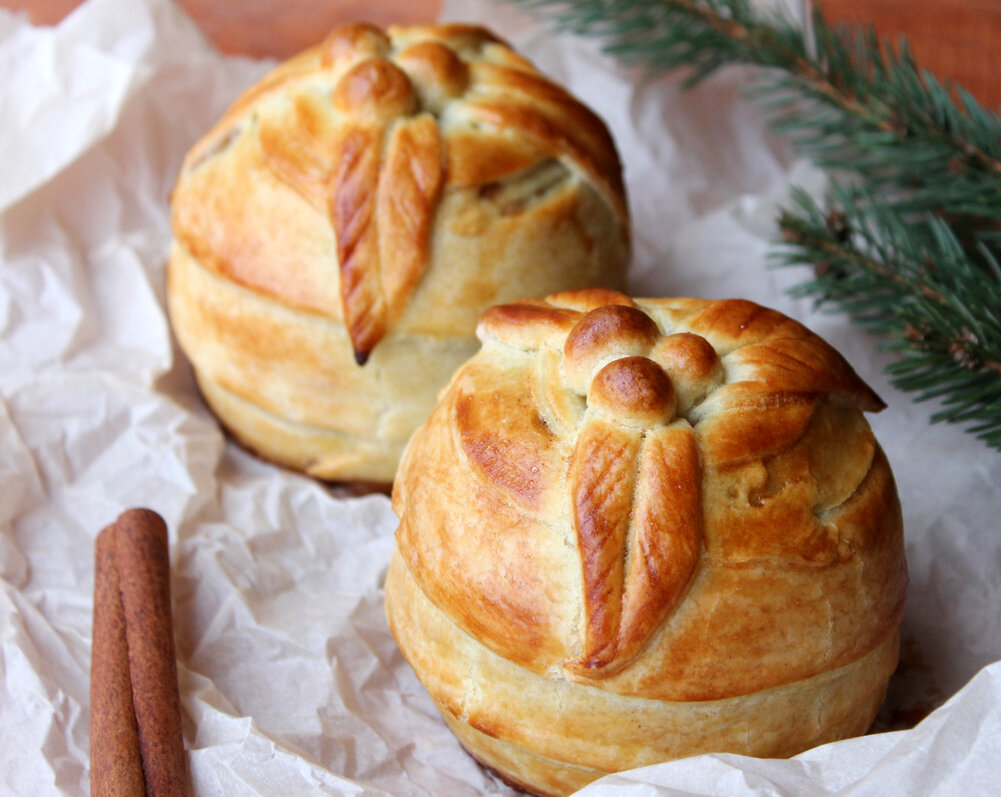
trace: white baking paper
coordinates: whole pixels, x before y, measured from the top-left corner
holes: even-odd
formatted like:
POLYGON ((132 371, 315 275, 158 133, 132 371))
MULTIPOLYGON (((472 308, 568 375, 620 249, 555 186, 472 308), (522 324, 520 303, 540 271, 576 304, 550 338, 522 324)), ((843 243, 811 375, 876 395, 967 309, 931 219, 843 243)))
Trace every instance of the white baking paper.
MULTIPOLYGON (((124 508, 145 505, 162 514, 171 529, 174 604, 186 746, 195 795, 468 795, 513 793, 471 762, 448 732, 387 632, 380 591, 396 522, 386 497, 345 498, 312 481, 257 461, 226 441, 196 393, 187 364, 174 346, 163 306, 169 192, 185 151, 237 95, 272 65, 219 56, 169 0, 89 0, 56 28, 37 28, 11 12, 0 12, 0 737, 0 792, 17 796, 88 793, 88 699, 94 539, 124 508)), ((609 123, 623 156, 635 230, 634 293, 745 297, 772 305, 804 321, 836 345, 891 406, 872 421, 896 471, 904 512, 912 588, 903 626, 903 660, 876 733, 810 751, 789 762, 711 755, 609 777, 585 790, 587 795, 980 794, 996 792, 1001 746, 1001 484, 1001 456, 955 427, 928 425, 932 407, 914 404, 887 384, 877 340, 785 293, 805 272, 766 267, 776 212, 794 182, 820 191, 825 179, 768 136, 758 111, 741 98, 748 74, 732 70, 687 93, 670 77, 648 79, 600 54, 596 42, 557 35, 509 6, 480 0, 447 0, 442 17, 490 25, 592 106, 609 123)))

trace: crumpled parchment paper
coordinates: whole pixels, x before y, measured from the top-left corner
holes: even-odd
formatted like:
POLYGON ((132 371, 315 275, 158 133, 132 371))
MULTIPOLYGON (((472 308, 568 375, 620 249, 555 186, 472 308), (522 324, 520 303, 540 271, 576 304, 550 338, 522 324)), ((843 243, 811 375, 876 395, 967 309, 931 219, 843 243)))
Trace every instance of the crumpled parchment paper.
MULTIPOLYGON (((184 153, 236 96, 272 64, 219 56, 169 0, 89 0, 56 28, 34 28, 22 16, 0 11, 0 732, 0 791, 11 794, 85 794, 88 790, 88 691, 94 538, 124 508, 146 505, 163 515, 171 531, 174 604, 185 734, 195 795, 447 795, 512 794, 462 753, 393 643, 383 617, 381 586, 396 521, 385 496, 353 498, 256 460, 226 441, 197 395, 188 366, 172 342, 164 307, 169 192, 184 153)), ((732 70, 687 93, 671 77, 647 79, 600 54, 596 42, 560 36, 508 6, 480 0, 448 0, 442 17, 490 25, 598 111, 613 131, 625 163, 637 247, 631 290, 637 295, 741 296, 772 305, 807 323, 841 350, 891 406, 871 421, 895 468, 903 504, 912 584, 903 629, 903 659, 876 733, 812 750, 788 762, 710 755, 613 776, 584 789, 586 795, 983 794, 996 789, 1001 737, 1001 457, 955 427, 928 425, 932 407, 914 404, 886 383, 879 344, 837 314, 825 314, 785 293, 807 273, 766 266, 777 209, 794 183, 820 191, 825 179, 768 135, 758 110, 741 98, 748 74, 732 70)))

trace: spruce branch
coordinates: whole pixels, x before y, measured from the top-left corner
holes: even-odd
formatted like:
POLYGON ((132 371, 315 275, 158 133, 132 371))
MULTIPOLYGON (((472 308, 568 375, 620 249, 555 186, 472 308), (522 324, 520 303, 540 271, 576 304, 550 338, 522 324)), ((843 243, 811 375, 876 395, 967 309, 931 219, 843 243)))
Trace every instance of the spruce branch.
POLYGON ((883 44, 872 30, 853 31, 829 26, 818 7, 813 13, 809 36, 798 22, 775 12, 762 11, 749 0, 510 0, 553 16, 557 28, 602 39, 606 51, 653 72, 684 69, 690 86, 726 65, 748 65, 764 68, 755 94, 772 114, 776 130, 787 135, 822 167, 856 172, 883 188, 909 188, 908 207, 941 210, 940 180, 950 186, 949 197, 961 214, 987 209, 991 216, 1001 215, 1001 117, 978 106, 975 100, 959 87, 944 85, 917 65, 905 42, 898 50, 883 44), (913 190, 926 184, 937 187, 933 195, 913 190))
POLYGON ((887 371, 898 388, 916 393, 916 400, 940 399, 943 405, 932 420, 971 424, 970 430, 992 447, 1001 448, 1001 267, 984 246, 974 255, 965 250, 947 223, 934 217, 925 227, 914 228, 889 206, 860 187, 835 186, 830 209, 824 209, 802 190, 794 193, 793 208, 782 213, 779 223, 786 245, 776 254, 790 264, 813 263, 815 278, 794 288, 795 294, 837 304, 861 326, 888 339, 886 346, 897 354, 897 359, 887 371), (995 279, 984 279, 984 272, 994 272, 995 279))
POLYGON ((1001 116, 980 106, 962 87, 942 83, 918 65, 904 41, 894 49, 869 29, 832 28, 817 7, 808 28, 780 14, 759 10, 751 0, 510 0, 550 16, 561 30, 601 37, 605 50, 652 73, 684 69, 689 86, 727 65, 758 67, 753 94, 769 114, 775 130, 835 177, 826 210, 800 191, 779 221, 784 240, 777 257, 782 263, 814 266, 814 278, 795 291, 846 311, 858 325, 884 336, 897 359, 887 369, 895 383, 921 400, 937 399, 942 407, 932 419, 962 423, 995 449, 1001 445, 1001 116))

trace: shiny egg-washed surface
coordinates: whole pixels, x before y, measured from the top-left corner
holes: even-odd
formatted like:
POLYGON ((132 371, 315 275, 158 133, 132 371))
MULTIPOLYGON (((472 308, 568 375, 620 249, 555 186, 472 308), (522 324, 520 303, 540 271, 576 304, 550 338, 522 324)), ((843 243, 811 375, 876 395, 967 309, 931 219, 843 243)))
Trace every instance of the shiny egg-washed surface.
MULTIPOLYGON (((635 698, 689 708, 675 718, 708 749, 728 749, 755 755, 789 755, 812 743, 862 731, 871 720, 896 659, 896 636, 906 588, 900 509, 890 468, 862 413, 883 405, 835 350, 803 326, 779 313, 742 300, 635 300, 611 291, 578 291, 492 308, 479 325, 483 349, 454 376, 433 415, 414 436, 403 459, 393 498, 401 523, 387 590, 389 617, 402 648, 437 701, 479 733, 574 766, 588 764, 584 737, 604 733, 579 714, 582 729, 561 753, 545 727, 556 715, 533 711, 516 695, 527 693, 557 714, 594 688, 593 711, 629 726, 635 698), (778 702, 804 712, 810 722, 758 718, 739 707, 779 689, 778 702), (461 637, 429 657, 431 637, 452 626, 461 637), (747 741, 726 722, 727 712, 748 729, 747 741), (488 680, 475 676, 487 671, 508 675, 488 680), (535 750, 531 740, 544 737, 549 745, 535 750), (511 712, 491 708, 490 694, 511 712), (524 681, 512 692, 504 682, 524 681)), ((624 765, 672 755, 639 731, 624 765)))

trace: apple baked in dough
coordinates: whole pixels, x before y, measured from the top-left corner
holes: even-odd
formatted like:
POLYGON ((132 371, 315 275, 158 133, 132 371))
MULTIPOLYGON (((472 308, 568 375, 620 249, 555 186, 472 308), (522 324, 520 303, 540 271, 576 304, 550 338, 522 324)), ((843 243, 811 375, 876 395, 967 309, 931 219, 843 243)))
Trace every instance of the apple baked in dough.
POLYGON ((832 347, 800 324, 775 311, 740 300, 632 299, 611 290, 583 290, 493 307, 478 325, 483 348, 454 375, 434 411, 408 444, 393 491, 400 522, 386 586, 387 616, 399 646, 461 742, 474 756, 524 789, 543 795, 564 795, 607 773, 705 752, 787 757, 822 743, 863 733, 872 722, 898 658, 898 632, 907 582, 900 507, 890 467, 863 414, 884 405, 832 347))
POLYGON ((286 62, 245 93, 188 154, 173 192, 168 294, 172 325, 208 403, 236 438, 265 458, 328 480, 390 482, 406 439, 433 407, 435 396, 456 367, 476 351, 475 325, 488 306, 569 288, 620 285, 629 257, 629 223, 618 156, 607 128, 593 113, 484 29, 458 25, 378 28, 354 23, 334 30, 323 43, 286 62))

